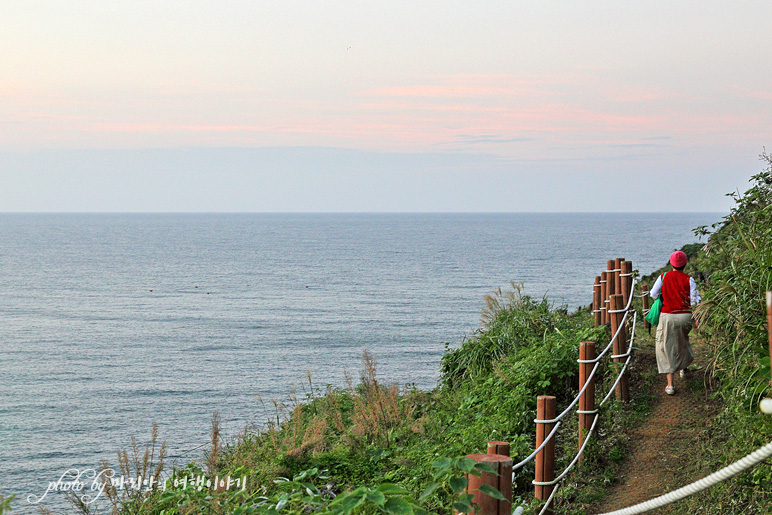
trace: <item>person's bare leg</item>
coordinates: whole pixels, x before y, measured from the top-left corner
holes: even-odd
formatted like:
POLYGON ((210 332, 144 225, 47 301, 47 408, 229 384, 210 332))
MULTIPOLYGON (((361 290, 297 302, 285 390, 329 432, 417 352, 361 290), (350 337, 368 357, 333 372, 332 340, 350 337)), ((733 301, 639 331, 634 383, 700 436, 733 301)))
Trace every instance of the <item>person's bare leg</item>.
POLYGON ((674 395, 675 393, 674 382, 674 374, 672 373, 667 373, 667 383, 668 383, 665 389, 665 392, 669 395, 674 395))

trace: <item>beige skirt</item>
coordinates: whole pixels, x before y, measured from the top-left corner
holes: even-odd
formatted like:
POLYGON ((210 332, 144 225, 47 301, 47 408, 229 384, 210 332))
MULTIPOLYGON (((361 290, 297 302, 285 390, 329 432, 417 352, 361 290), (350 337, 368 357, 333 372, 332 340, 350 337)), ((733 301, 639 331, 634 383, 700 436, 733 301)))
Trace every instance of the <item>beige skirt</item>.
POLYGON ((686 368, 693 361, 694 356, 688 335, 693 325, 691 313, 674 314, 661 313, 656 333, 656 358, 659 373, 673 373, 686 368))

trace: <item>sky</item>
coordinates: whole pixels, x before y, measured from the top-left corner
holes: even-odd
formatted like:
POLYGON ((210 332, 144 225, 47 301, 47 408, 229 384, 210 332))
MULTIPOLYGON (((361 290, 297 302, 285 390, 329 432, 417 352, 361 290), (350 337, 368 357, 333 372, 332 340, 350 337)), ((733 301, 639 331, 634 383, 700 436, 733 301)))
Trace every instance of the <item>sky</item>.
POLYGON ((0 212, 53 211, 213 211, 217 212, 316 211, 726 211, 732 203, 724 194, 747 188, 749 177, 763 168, 757 157, 772 143, 772 34, 763 21, 772 18, 772 2, 491 1, 327 2, 255 0, 110 2, 77 0, 64 1, 1 2, 0 29, 0 212))

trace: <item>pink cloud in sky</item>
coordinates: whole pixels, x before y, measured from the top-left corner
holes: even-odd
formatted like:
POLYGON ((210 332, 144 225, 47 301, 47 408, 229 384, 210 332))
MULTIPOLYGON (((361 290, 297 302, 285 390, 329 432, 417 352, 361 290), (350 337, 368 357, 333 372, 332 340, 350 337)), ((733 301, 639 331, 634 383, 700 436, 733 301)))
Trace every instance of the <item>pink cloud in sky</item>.
POLYGON ((136 123, 97 123, 89 126, 89 130, 96 132, 131 133, 152 133, 175 132, 251 132, 272 130, 272 128, 259 126, 229 125, 190 125, 168 124, 136 123))
MULTIPOLYGON (((54 91, 20 91, 5 85, 3 101, 12 118, 23 123, 0 126, 0 145, 23 146, 25 137, 39 145, 102 146, 135 146, 242 145, 246 146, 321 145, 388 151, 423 151, 440 146, 447 149, 471 149, 505 155, 537 154, 546 146, 603 142, 627 146, 653 135, 679 135, 682 139, 706 143, 743 138, 751 130, 763 130, 767 115, 722 108, 722 104, 696 96, 688 98, 658 86, 630 83, 606 77, 603 70, 573 71, 557 74, 526 75, 484 74, 425 75, 408 83, 340 90, 270 91, 223 83, 164 87, 129 95, 117 93, 89 95, 54 91)), ((748 97, 763 96, 764 91, 748 88, 748 97)))
POLYGON ((431 99, 466 98, 483 98, 493 96, 525 96, 536 91, 532 89, 517 89, 489 86, 476 86, 470 85, 466 86, 418 85, 412 86, 397 86, 378 89, 367 93, 367 95, 379 97, 419 97, 431 99))

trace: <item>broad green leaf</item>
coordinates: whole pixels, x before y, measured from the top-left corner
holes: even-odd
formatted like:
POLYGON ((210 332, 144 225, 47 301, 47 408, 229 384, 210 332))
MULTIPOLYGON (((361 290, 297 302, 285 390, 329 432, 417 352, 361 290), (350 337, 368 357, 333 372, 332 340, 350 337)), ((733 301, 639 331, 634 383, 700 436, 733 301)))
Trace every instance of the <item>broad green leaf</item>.
POLYGON ((405 489, 394 484, 388 483, 383 483, 376 488, 376 490, 384 494, 389 495, 409 495, 409 492, 405 489))
POLYGON ((399 498, 390 498, 385 504, 383 508, 386 512, 392 515, 413 515, 413 509, 410 503, 403 499, 399 498))
POLYGON ((474 467, 477 462, 469 458, 465 457, 458 457, 455 464, 458 469, 462 470, 467 473, 472 473, 474 467))
POLYGON ((383 506, 385 502, 385 496, 382 492, 378 491, 371 491, 366 494, 366 498, 370 501, 380 506, 383 506))
POLYGON ((457 494, 465 490, 468 484, 468 480, 464 476, 452 478, 449 482, 451 488, 454 494, 457 494))
POLYGON ((340 503, 340 507, 346 512, 352 510, 360 505, 365 501, 366 497, 365 495, 349 495, 340 503))
POLYGON ((479 491, 484 493, 495 499, 500 500, 507 500, 496 488, 486 484, 484 484, 479 487, 479 491))
POLYGON ((436 483, 431 483, 423 492, 419 498, 419 502, 422 502, 424 500, 434 492, 440 485, 440 483, 434 482, 436 483))
POLYGON ((482 472, 491 473, 497 476, 499 475, 497 469, 488 463, 477 462, 474 466, 474 469, 479 471, 482 472))
POLYGON ((453 504, 453 508, 457 511, 461 513, 469 513, 473 511, 473 508, 471 504, 472 503, 460 501, 458 502, 454 502, 453 504))
POLYGON ((330 508, 338 506, 344 511, 348 511, 358 506, 364 502, 367 491, 366 487, 360 487, 352 492, 339 495, 335 500, 330 503, 330 508))
POLYGON ((447 472, 453 464, 453 460, 450 458, 442 458, 437 460, 432 463, 432 467, 437 470, 436 474, 441 474, 447 472))
POLYGON ((474 496, 474 495, 470 493, 467 493, 463 495, 459 495, 457 499, 460 502, 466 502, 471 504, 473 500, 474 496))

